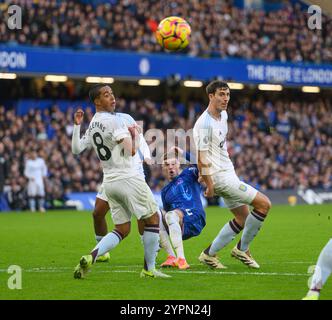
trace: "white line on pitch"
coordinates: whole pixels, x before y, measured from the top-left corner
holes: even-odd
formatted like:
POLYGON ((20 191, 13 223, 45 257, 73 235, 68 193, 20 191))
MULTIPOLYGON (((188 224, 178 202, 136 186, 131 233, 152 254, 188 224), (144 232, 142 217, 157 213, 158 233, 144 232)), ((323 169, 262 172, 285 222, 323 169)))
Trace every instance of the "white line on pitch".
MULTIPOLYGON (((223 275, 245 275, 268 276, 308 276, 308 274, 296 273, 289 273, 267 272, 242 272, 220 271, 197 271, 189 270, 183 271, 167 270, 166 273, 181 274, 200 274, 223 275)), ((66 267, 60 267, 56 268, 41 268, 23 269, 24 272, 33 273, 61 273, 68 272, 72 271, 72 268, 66 267)), ((97 273, 136 273, 139 271, 133 270, 99 270, 95 268, 92 272, 97 273)), ((0 269, 0 272, 6 272, 6 269, 0 269)), ((129 266, 132 267, 134 266, 129 266)))

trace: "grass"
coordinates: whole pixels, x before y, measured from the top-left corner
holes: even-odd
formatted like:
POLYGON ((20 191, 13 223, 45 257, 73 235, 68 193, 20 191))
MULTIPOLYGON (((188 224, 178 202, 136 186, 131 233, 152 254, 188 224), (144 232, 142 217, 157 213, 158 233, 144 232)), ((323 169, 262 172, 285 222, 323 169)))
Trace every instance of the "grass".
MULTIPOLYGON (((64 211, 42 213, 4 213, 0 215, 0 299, 202 299, 206 300, 213 299, 301 299, 307 291, 308 267, 314 265, 321 250, 331 236, 332 224, 332 205, 292 206, 274 206, 263 227, 251 246, 252 254, 261 266, 260 270, 252 270, 229 256, 235 241, 222 250, 219 255, 222 262, 228 266, 227 270, 216 271, 198 263, 197 258, 202 250, 210 243, 222 227, 233 216, 225 209, 211 207, 207 209, 207 225, 199 237, 185 241, 185 249, 187 260, 192 266, 188 271, 166 270, 173 277, 169 280, 161 279, 140 279, 139 275, 143 261, 143 252, 136 226, 136 221, 132 225, 132 233, 111 254, 111 262, 95 264, 85 280, 73 280, 73 268, 78 263, 80 256, 89 252, 95 245, 92 220, 90 212, 64 211), (10 290, 6 284, 11 275, 6 272, 10 265, 19 265, 22 269, 22 290, 10 290)), ((321 295, 321 299, 332 299, 332 279, 329 279, 321 295)), ((164 252, 159 252, 158 263, 162 262, 166 256, 164 252)))

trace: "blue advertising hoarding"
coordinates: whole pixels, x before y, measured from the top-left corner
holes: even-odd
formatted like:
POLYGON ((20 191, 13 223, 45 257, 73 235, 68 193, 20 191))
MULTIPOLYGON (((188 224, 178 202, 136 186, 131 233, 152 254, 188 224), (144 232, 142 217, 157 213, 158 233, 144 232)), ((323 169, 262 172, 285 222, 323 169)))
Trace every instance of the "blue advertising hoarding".
POLYGON ((190 78, 207 81, 215 77, 247 83, 279 83, 289 85, 305 85, 332 86, 332 64, 317 65, 315 64, 268 62, 254 60, 236 59, 205 58, 193 57, 176 54, 153 54, 117 51, 77 51, 69 49, 60 49, 25 47, 18 46, 12 47, 1 45, 0 50, 0 72, 14 72, 20 74, 62 74, 74 77, 97 76, 107 76, 127 78, 139 78, 146 77, 163 79, 171 75, 179 74, 182 79, 190 78))

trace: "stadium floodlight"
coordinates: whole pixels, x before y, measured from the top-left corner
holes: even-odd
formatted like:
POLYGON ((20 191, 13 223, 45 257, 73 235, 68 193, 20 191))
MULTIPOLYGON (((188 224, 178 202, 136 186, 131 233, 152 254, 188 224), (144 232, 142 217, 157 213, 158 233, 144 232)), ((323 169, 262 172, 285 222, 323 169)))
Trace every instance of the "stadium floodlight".
POLYGON ((266 91, 282 91, 283 89, 282 85, 270 84, 259 84, 258 87, 259 90, 266 91))
POLYGON ((320 88, 316 86, 303 86, 302 88, 302 92, 309 93, 318 93, 320 92, 320 88))
POLYGON ((14 73, 0 73, 0 79, 10 79, 8 80, 16 79, 17 75, 14 73))
POLYGON ((190 80, 185 80, 183 83, 184 86, 187 87, 191 87, 198 88, 203 86, 203 82, 202 81, 190 80))
POLYGON ((140 79, 138 82, 139 85, 142 86, 158 86, 160 84, 160 80, 156 79, 140 79))
POLYGON ((46 75, 44 79, 46 80, 44 81, 57 82, 66 82, 68 79, 68 77, 63 75, 46 75))
POLYGON ((244 84, 235 82, 227 82, 228 85, 231 90, 242 90, 244 88, 244 84))
POLYGON ((101 83, 110 84, 114 83, 114 78, 110 77, 101 77, 89 76, 91 77, 87 77, 86 80, 87 83, 101 83))

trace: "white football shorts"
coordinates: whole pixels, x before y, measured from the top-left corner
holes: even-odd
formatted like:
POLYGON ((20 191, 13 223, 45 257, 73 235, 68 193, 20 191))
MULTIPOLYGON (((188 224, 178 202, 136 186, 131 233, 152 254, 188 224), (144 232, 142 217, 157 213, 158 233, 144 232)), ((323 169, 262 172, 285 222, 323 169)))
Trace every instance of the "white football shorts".
POLYGON ((158 206, 150 189, 142 176, 136 176, 126 179, 118 180, 109 182, 105 181, 103 182, 104 192, 107 198, 107 200, 111 209, 111 213, 114 224, 122 224, 130 221, 133 214, 138 220, 148 218, 158 211, 158 206))
POLYGON ((27 191, 29 197, 34 197, 38 196, 40 197, 44 197, 45 195, 44 185, 43 182, 32 181, 30 180, 29 179, 27 191))
POLYGON ((226 206, 230 209, 233 209, 241 206, 245 204, 250 205, 256 196, 258 191, 258 190, 246 183, 241 181, 234 170, 219 172, 212 176, 214 187, 215 194, 223 198, 226 206))

